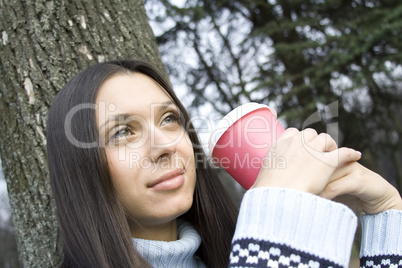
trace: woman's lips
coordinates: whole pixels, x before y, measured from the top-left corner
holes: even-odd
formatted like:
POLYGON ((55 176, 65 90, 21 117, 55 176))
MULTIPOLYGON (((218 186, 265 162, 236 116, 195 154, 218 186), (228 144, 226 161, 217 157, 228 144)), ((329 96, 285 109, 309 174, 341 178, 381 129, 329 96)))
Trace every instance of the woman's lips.
POLYGON ((184 182, 184 178, 183 173, 184 175, 184 171, 182 168, 178 168, 174 170, 166 173, 161 176, 154 181, 147 185, 148 188, 151 188, 157 190, 172 190, 180 187, 184 182))

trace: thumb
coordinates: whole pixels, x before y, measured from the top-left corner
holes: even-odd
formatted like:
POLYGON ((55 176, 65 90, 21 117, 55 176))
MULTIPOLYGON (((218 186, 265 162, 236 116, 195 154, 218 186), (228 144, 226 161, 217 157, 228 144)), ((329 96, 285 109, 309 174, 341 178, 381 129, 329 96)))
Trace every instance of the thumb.
POLYGON ((361 157, 361 152, 355 150, 350 148, 344 147, 341 148, 327 153, 321 158, 322 161, 331 166, 335 168, 342 166, 350 162, 358 161, 361 157))

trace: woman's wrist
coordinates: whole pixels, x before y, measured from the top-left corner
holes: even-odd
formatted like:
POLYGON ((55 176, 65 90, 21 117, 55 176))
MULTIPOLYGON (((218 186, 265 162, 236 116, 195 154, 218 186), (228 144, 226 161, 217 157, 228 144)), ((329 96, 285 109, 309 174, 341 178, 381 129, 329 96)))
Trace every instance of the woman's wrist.
POLYGON ((402 199, 400 198, 398 198, 400 199, 395 202, 396 204, 390 207, 389 209, 399 210, 402 211, 402 199))
POLYGON ((369 214, 376 214, 389 210, 398 210, 402 211, 402 199, 397 189, 390 185, 388 186, 392 187, 389 194, 384 197, 388 196, 387 197, 387 199, 382 203, 384 204, 379 203, 379 207, 380 206, 384 207, 378 212, 374 213, 366 213, 369 214))

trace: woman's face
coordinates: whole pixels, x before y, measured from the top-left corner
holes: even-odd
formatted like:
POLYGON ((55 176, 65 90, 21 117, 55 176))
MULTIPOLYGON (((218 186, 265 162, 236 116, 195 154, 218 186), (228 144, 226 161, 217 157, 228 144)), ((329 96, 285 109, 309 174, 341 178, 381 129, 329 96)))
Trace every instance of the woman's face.
POLYGON ((194 153, 189 137, 180 122, 180 111, 162 87, 149 77, 140 73, 115 75, 104 82, 101 87, 96 100, 97 108, 97 122, 100 134, 105 143, 105 147, 109 168, 113 183, 117 190, 118 197, 124 206, 130 218, 136 221, 129 221, 132 234, 135 235, 137 226, 154 228, 159 225, 165 225, 184 213, 191 207, 196 179, 194 153))

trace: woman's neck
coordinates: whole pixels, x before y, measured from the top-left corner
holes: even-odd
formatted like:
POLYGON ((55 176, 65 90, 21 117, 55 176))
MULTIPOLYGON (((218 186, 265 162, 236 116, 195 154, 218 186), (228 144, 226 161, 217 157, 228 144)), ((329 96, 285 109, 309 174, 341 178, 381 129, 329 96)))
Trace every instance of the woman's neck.
POLYGON ((132 237, 137 238, 150 240, 163 241, 175 241, 178 239, 177 236, 177 223, 176 219, 166 223, 156 225, 146 226, 140 226, 132 224, 130 226, 132 237))

